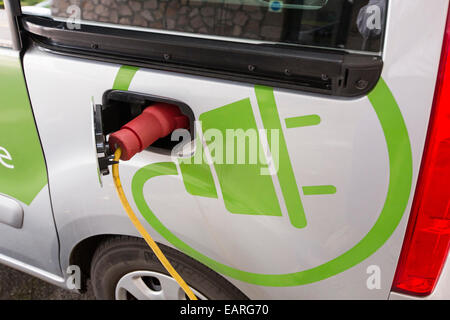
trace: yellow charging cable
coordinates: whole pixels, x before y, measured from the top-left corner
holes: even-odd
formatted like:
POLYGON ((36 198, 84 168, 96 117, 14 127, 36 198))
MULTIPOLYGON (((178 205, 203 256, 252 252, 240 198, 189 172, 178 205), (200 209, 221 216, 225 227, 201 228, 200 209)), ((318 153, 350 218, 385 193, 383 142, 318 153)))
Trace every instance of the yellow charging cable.
MULTIPOLYGON (((136 228, 143 237, 149 246, 167 271, 176 281, 189 298, 191 300, 197 300, 197 298, 190 288, 169 262, 157 244, 152 238, 142 225, 133 211, 126 197, 122 187, 119 175, 119 164, 117 163, 112 165, 112 173, 115 186, 121 202, 130 219, 136 228)), ((118 162, 121 156, 121 149, 117 148, 114 154, 114 161, 118 162)))

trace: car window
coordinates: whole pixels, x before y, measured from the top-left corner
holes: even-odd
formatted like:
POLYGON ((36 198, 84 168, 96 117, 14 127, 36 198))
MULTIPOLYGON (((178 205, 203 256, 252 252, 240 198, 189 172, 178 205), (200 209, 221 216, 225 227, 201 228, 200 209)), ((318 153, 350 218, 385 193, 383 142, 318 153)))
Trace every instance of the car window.
POLYGON ((23 12, 83 23, 88 22, 112 24, 118 26, 143 28, 148 31, 159 32, 183 33, 190 36, 224 38, 231 40, 279 43, 360 51, 380 52, 382 48, 382 40, 386 11, 386 0, 289 0, 285 1, 273 0, 47 0, 43 1, 27 0, 22 2, 23 12))

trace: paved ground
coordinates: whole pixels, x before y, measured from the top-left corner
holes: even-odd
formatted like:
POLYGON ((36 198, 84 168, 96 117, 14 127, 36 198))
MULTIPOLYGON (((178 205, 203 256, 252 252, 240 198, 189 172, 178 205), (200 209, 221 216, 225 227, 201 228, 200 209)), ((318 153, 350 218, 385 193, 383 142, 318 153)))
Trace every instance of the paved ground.
POLYGON ((86 293, 81 295, 64 290, 33 277, 27 275, 23 273, 2 265, 0 265, 0 300, 9 300, 7 299, 16 300, 91 300, 95 299, 89 283, 88 284, 88 289, 86 293))

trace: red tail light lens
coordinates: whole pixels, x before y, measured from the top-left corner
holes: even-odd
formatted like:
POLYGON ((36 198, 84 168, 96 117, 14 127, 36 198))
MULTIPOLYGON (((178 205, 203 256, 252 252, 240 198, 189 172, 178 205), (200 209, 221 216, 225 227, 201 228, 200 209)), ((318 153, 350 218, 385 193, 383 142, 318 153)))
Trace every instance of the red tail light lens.
POLYGON ((407 231, 395 277, 393 287, 394 291, 421 296, 429 295, 433 291, 446 260, 448 253, 450 241, 450 59, 450 11, 449 13, 444 40, 443 48, 431 119, 423 161, 407 231))

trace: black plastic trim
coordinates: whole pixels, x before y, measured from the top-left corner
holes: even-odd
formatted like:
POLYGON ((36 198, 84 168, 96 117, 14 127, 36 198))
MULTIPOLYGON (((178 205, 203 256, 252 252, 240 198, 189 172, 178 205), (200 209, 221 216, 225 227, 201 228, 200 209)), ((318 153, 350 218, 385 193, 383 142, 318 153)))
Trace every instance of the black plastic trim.
POLYGON ((58 52, 101 60, 187 73, 272 86, 345 97, 365 96, 376 84, 381 74, 383 63, 381 57, 362 54, 353 54, 340 51, 305 48, 287 45, 255 44, 215 40, 98 26, 84 24, 77 30, 68 29, 65 22, 56 21, 52 19, 34 16, 23 16, 22 26, 28 35, 39 45, 58 52))

